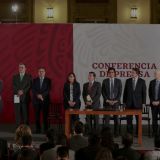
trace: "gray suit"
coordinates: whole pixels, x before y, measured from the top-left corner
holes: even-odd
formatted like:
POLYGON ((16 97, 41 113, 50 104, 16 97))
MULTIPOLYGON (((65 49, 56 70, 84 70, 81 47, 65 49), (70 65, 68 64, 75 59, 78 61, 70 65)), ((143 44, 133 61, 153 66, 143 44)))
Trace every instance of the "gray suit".
MULTIPOLYGON (((91 88, 89 92, 89 82, 85 83, 83 86, 83 99, 86 105, 87 100, 86 98, 89 94, 92 100, 93 101, 91 106, 85 106, 89 108, 95 109, 100 107, 100 103, 101 89, 101 84, 98 82, 94 81, 94 83, 93 83, 91 88)), ((91 128, 93 128, 92 120, 94 120, 94 125, 95 129, 98 129, 98 116, 94 116, 90 115, 92 116, 86 116, 86 121, 88 125, 90 131, 91 128)))
POLYGON ((20 74, 18 74, 13 76, 13 89, 14 95, 17 95, 19 90, 23 90, 23 94, 24 95, 20 96, 20 103, 15 103, 15 111, 16 125, 18 126, 21 122, 21 116, 22 118, 23 123, 28 124, 29 124, 28 114, 29 110, 28 107, 30 100, 30 96, 31 80, 31 76, 27 74, 24 74, 22 81, 20 78, 20 74), (22 116, 21 114, 22 112, 22 116))
MULTIPOLYGON (((111 85, 110 78, 106 78, 108 79, 103 80, 102 87, 102 94, 104 102, 103 103, 104 108, 112 108, 110 107, 117 109, 119 107, 120 103, 121 96, 122 92, 122 84, 120 79, 114 78, 114 86, 113 93, 114 97, 111 99, 111 85), (114 100, 118 101, 117 103, 111 106, 110 104, 105 101, 107 100, 114 100)), ((118 116, 114 116, 114 131, 116 135, 118 131, 118 116)), ((108 125, 109 125, 110 116, 105 116, 105 124, 108 125)))
POLYGON ((0 112, 2 110, 3 106, 2 97, 1 96, 3 87, 3 83, 1 79, 0 82, 0 112))

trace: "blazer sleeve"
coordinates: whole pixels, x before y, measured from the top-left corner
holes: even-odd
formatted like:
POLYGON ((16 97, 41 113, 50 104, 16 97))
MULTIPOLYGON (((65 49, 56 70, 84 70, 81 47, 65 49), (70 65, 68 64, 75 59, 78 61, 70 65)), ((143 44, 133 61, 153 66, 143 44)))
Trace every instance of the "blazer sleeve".
POLYGON ((67 84, 65 82, 63 89, 63 97, 65 102, 68 102, 69 100, 69 96, 67 92, 67 84))
POLYGON ((145 104, 146 104, 146 84, 144 79, 143 81, 142 85, 143 83, 142 88, 142 103, 145 104))
POLYGON ((19 89, 17 82, 17 76, 15 75, 14 74, 12 82, 13 84, 13 90, 14 94, 17 94, 19 89))
POLYGON ((153 85, 152 80, 149 85, 149 94, 150 102, 152 103, 154 101, 152 89, 153 87, 153 85))
POLYGON ((125 104, 127 101, 127 90, 128 84, 128 80, 126 80, 124 89, 123 98, 123 103, 125 104))
POLYGON ((47 86, 45 90, 43 91, 42 95, 44 98, 49 95, 49 93, 51 89, 51 80, 49 79, 47 79, 47 86))
POLYGON ((118 80, 119 86, 118 84, 119 89, 118 87, 118 92, 116 100, 120 101, 121 100, 122 90, 122 84, 121 80, 118 80))
POLYGON ((80 85, 81 84, 77 83, 77 87, 76 96, 76 102, 79 102, 81 93, 80 86, 80 85))
POLYGON ((102 95, 105 102, 108 98, 106 92, 106 82, 107 81, 103 80, 102 85, 102 95))
POLYGON ((87 93, 86 88, 86 84, 83 85, 83 90, 82 94, 84 102, 86 103, 86 99, 87 93))
POLYGON ((30 75, 27 77, 27 81, 26 79, 27 82, 23 89, 24 94, 28 92, 29 91, 31 87, 31 83, 32 79, 30 75))
POLYGON ((93 103, 98 101, 100 99, 101 93, 101 85, 98 81, 97 85, 97 89, 96 94, 93 98, 92 101, 93 99, 93 103))

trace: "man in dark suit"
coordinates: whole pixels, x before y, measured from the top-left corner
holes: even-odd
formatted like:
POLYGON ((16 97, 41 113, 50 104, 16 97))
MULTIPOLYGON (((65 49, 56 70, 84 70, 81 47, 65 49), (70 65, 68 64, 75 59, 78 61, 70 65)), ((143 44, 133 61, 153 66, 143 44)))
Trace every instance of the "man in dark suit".
MULTIPOLYGON (((125 85, 123 97, 123 102, 126 107, 130 109, 138 109, 142 110, 143 105, 145 105, 146 101, 146 85, 145 80, 141 79, 139 76, 140 72, 138 68, 133 68, 131 74, 131 78, 127 79, 125 85)), ((127 129, 129 133, 133 133, 133 123, 132 125, 133 116, 127 116, 127 129)), ((136 135, 138 132, 138 116, 136 116, 136 135)))
POLYGON ((157 135, 158 133, 158 113, 160 116, 160 70, 157 70, 155 73, 155 79, 150 82, 149 89, 149 93, 150 103, 152 110, 152 123, 153 135, 157 135))
POLYGON ((16 125, 19 126, 21 122, 21 117, 24 124, 29 124, 29 120, 28 116, 29 108, 28 108, 30 100, 30 95, 31 79, 31 75, 27 74, 26 73, 26 66, 23 64, 19 64, 19 74, 14 75, 13 78, 13 83, 14 101, 15 111, 16 125), (17 102, 15 99, 16 96, 19 100, 17 102), (22 112, 22 116, 21 114, 22 112))
MULTIPOLYGON (((103 79, 102 88, 102 94, 104 102, 103 103, 104 108, 108 108, 108 109, 110 108, 116 110, 119 108, 121 96, 122 90, 122 84, 120 79, 115 78, 116 74, 116 72, 114 68, 109 68, 108 71, 108 77, 110 78, 108 78, 104 80, 103 79)), ((114 133, 116 137, 118 134, 118 126, 119 122, 117 121, 119 121, 118 116, 114 115, 114 133)), ((105 119, 105 125, 109 125, 110 116, 106 116, 104 117, 105 119)))
MULTIPOLYGON (((99 82, 95 81, 96 75, 94 72, 89 72, 88 78, 89 82, 88 82, 83 85, 83 99, 85 103, 85 107, 89 109, 96 109, 100 107, 100 103, 101 89, 101 84, 99 82)), ((97 116, 89 115, 91 116, 86 116, 86 121, 88 125, 89 129, 93 128, 93 126, 94 124, 95 129, 98 129, 98 116, 97 116), (94 122, 94 123, 93 125, 92 123, 92 119, 94 122)))
POLYGON ((45 68, 41 67, 40 69, 39 67, 38 74, 39 76, 33 80, 32 90, 33 94, 33 103, 35 110, 36 128, 36 133, 40 133, 41 132, 40 117, 40 113, 42 110, 43 116, 43 128, 45 133, 48 129, 48 120, 47 120, 49 108, 50 102, 50 98, 49 94, 51 89, 51 80, 45 76, 45 68))

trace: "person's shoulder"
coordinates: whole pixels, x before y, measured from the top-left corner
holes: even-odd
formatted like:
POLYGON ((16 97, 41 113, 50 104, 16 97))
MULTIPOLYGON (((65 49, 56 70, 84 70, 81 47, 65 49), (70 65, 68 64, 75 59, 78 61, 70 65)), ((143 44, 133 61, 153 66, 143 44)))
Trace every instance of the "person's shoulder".
POLYGON ((81 84, 77 81, 75 81, 74 84, 78 86, 81 84))
POLYGON ((85 86, 89 85, 89 82, 86 82, 82 85, 85 86))
POLYGON ((94 82, 94 83, 99 86, 100 84, 101 86, 101 83, 97 81, 94 82))
POLYGON ((121 79, 120 78, 116 78, 114 79, 118 82, 121 82, 121 79))
POLYGON ((152 79, 150 82, 150 84, 154 83, 156 80, 157 79, 152 79))
POLYGON ((106 83, 109 79, 110 78, 105 78, 103 81, 103 83, 106 83))

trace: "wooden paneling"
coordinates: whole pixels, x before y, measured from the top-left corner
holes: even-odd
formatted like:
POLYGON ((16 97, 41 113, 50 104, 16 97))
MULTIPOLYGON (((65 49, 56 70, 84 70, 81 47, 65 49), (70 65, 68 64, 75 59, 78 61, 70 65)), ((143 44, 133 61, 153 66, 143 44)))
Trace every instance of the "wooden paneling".
POLYGON ((34 4, 34 0, 14 0, 16 1, 8 0, 0 0, 0 21, 3 23, 7 23, 24 22, 33 22, 33 12, 34 4), (19 9, 17 13, 18 14, 13 13, 11 9, 12 4, 13 2, 17 2, 16 3, 19 7, 19 9))
POLYGON ((116 23, 117 21, 117 0, 68 0, 68 21, 72 23, 78 22, 81 23, 116 23))

